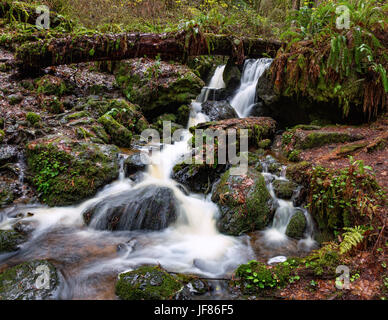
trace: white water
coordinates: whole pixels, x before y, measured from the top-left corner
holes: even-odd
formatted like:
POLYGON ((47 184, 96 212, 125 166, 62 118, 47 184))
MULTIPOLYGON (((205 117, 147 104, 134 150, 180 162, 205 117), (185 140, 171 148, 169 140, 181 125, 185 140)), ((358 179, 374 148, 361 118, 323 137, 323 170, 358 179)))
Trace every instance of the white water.
MULTIPOLYGON (((225 65, 221 65, 216 68, 215 72, 210 81, 209 85, 202 88, 201 92, 197 99, 197 102, 203 103, 209 100, 209 96, 212 92, 213 96, 216 90, 225 88, 225 84, 223 80, 223 73, 225 69, 225 65)), ((214 100, 214 96, 210 98, 210 100, 214 100)))
POLYGON ((252 108, 255 104, 256 89, 258 81, 260 77, 264 72, 272 63, 272 59, 266 58, 256 59, 258 60, 251 59, 245 60, 240 86, 235 95, 232 99, 230 103, 237 113, 240 118, 248 117, 250 115, 252 108))
MULTIPOLYGON (((89 298, 97 296, 96 289, 88 282, 97 281, 106 274, 114 274, 133 269, 142 264, 160 264, 169 271, 194 273, 210 277, 218 277, 228 275, 239 265, 253 259, 254 255, 247 236, 241 237, 233 237, 220 234, 215 226, 219 208, 210 199, 202 195, 194 194, 186 195, 176 186, 176 182, 170 178, 173 166, 191 151, 187 142, 191 137, 189 131, 185 130, 180 141, 170 145, 165 145, 161 151, 153 154, 144 180, 138 184, 124 177, 123 163, 124 157, 122 157, 119 179, 102 190, 93 198, 75 206, 51 208, 39 206, 13 207, 0 213, 0 229, 9 229, 13 224, 21 219, 18 214, 24 214, 22 221, 33 223, 35 228, 31 238, 21 249, 18 254, 21 259, 28 260, 42 258, 50 258, 64 263, 69 269, 60 270, 68 275, 70 289, 63 293, 63 297, 89 298), (118 232, 100 231, 85 227, 82 215, 84 211, 99 202, 121 192, 150 185, 166 186, 172 189, 179 204, 179 216, 176 223, 163 231, 148 232, 144 231, 118 232), (122 249, 116 254, 117 244, 122 249), (103 250, 109 250, 106 254, 99 254, 103 250), (74 264, 68 263, 74 260, 81 261, 74 264), (33 213, 29 218, 26 213, 33 213)), ((285 235, 285 229, 294 209, 291 202, 279 200, 279 206, 272 227, 263 232, 267 243, 283 243, 288 241, 285 235)), ((207 121, 207 116, 201 113, 201 102, 193 102, 188 127, 207 121)), ((221 86, 223 67, 219 67, 209 84, 221 86)), ((310 244, 312 238, 306 235, 306 239, 298 242, 310 244)), ((275 199, 271 184, 269 183, 268 188, 275 199)), ((0 262, 6 258, 0 256, 0 262)), ((270 177, 268 171, 264 176, 270 177)))

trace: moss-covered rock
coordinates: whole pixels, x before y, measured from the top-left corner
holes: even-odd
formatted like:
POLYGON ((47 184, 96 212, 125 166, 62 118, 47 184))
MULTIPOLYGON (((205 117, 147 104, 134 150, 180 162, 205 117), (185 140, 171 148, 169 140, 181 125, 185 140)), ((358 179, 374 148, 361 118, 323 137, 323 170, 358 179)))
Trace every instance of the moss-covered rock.
POLYGON ((287 199, 285 200, 291 199, 295 189, 298 188, 296 184, 290 181, 282 180, 276 180, 272 183, 274 190, 274 192, 277 197, 281 199, 287 199))
POLYGON ((98 120, 99 123, 102 124, 107 133, 110 135, 112 142, 116 145, 120 147, 130 147, 131 145, 132 138, 132 134, 129 130, 114 119, 111 115, 107 114, 106 114, 101 117, 98 120))
POLYGON ((298 210, 291 218, 286 230, 286 235, 291 238, 299 239, 303 238, 304 233, 307 223, 306 218, 304 214, 301 210, 298 210))
POLYGON ((325 132, 313 132, 306 135, 301 136, 297 136, 297 140, 295 144, 295 148, 300 149, 309 149, 329 144, 337 143, 341 143, 353 141, 358 140, 359 138, 347 133, 333 132, 325 132))
POLYGON ((58 291, 60 283, 59 279, 59 275, 55 267, 50 262, 43 260, 33 260, 35 261, 26 262, 5 270, 0 275, 0 300, 39 300, 54 299, 58 298, 58 291), (42 286, 38 288, 37 286, 42 286))
POLYGON ((25 241, 25 237, 21 234, 15 231, 11 230, 0 230, 0 254, 4 252, 10 252, 15 251, 17 250, 19 245, 25 241))
POLYGON ((212 200, 219 205, 221 215, 218 222, 218 227, 221 232, 231 235, 239 235, 251 231, 264 229, 272 219, 274 212, 272 199, 266 187, 264 178, 260 173, 250 168, 247 174, 235 176, 230 174, 230 169, 222 175, 220 180, 215 187, 212 196, 212 200))
POLYGON ((49 136, 44 138, 33 141, 27 145, 26 150, 28 168, 33 175, 32 183, 40 194, 40 199, 45 203, 51 206, 58 205, 68 205, 76 203, 86 198, 93 196, 99 188, 112 181, 117 178, 119 167, 117 157, 119 150, 117 147, 109 145, 103 145, 86 142, 79 142, 65 137, 57 136, 49 136))
POLYGON ((41 94, 52 95, 61 96, 65 94, 70 92, 70 88, 67 87, 63 79, 50 75, 45 75, 36 81, 37 94, 41 94))
POLYGON ((26 120, 32 125, 34 125, 40 122, 41 120, 41 119, 40 115, 37 114, 32 112, 28 112, 26 115, 26 120))
POLYGON ((51 96, 44 99, 40 105, 41 108, 51 113, 58 114, 63 113, 65 109, 64 110, 64 106, 60 99, 57 99, 59 98, 55 96, 51 96))
POLYGON ((305 185, 307 184, 309 179, 309 175, 308 171, 312 168, 312 164, 306 161, 304 161, 297 163, 288 165, 286 169, 286 177, 290 180, 291 180, 300 185, 305 185))
POLYGON ((158 61, 142 58, 144 59, 134 59, 123 61, 118 64, 114 73, 116 77, 117 82, 122 89, 127 98, 132 102, 140 105, 143 111, 147 117, 153 118, 164 113, 172 113, 176 114, 179 107, 183 105, 189 105, 192 99, 195 99, 204 85, 204 82, 187 67, 179 64, 170 64, 162 61, 158 61))
POLYGON ((156 266, 144 266, 130 272, 124 273, 119 275, 119 278, 116 284, 116 293, 122 300, 170 300, 183 288, 182 284, 175 278, 160 267, 156 266))
POLYGON ((4 130, 0 129, 0 143, 2 143, 3 142, 5 138, 5 134, 4 130))

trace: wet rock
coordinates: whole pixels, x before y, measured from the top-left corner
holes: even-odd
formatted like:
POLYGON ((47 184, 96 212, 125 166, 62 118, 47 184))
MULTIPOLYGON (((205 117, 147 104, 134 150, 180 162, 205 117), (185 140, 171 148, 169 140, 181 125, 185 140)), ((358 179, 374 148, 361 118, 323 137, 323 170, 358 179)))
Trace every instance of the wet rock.
POLYGON ((230 96, 238 87, 239 87, 242 74, 242 69, 241 71, 242 66, 237 65, 234 59, 229 58, 224 70, 223 77, 224 82, 230 96))
POLYGON ((202 112, 208 116, 211 121, 226 120, 224 119, 238 118, 238 116, 236 112, 232 106, 230 105, 228 101, 224 100, 222 101, 208 101, 203 103, 202 106, 202 112))
POLYGON ((186 187, 190 190, 194 192, 201 192, 206 194, 210 192, 213 184, 228 167, 227 165, 219 165, 216 167, 205 165, 207 164, 201 165, 180 163, 173 167, 173 171, 172 178, 186 187))
POLYGON ((291 199, 295 190, 296 190, 297 186, 296 184, 290 181, 282 180, 277 180, 272 183, 276 197, 287 200, 291 199))
POLYGON ((19 94, 12 94, 8 96, 7 97, 7 98, 10 104, 13 105, 19 104, 23 99, 23 95, 19 94))
POLYGON ((171 300, 183 289, 183 285, 176 279, 160 267, 148 266, 144 266, 130 272, 120 274, 116 286, 116 293, 122 300, 171 300))
POLYGON ((86 198, 93 196, 99 188, 111 182, 117 178, 119 169, 118 160, 117 156, 120 150, 116 147, 111 145, 104 145, 87 142, 80 142, 61 135, 48 136, 33 141, 26 146, 27 163, 29 171, 33 174, 32 183, 40 193, 40 200, 51 206, 58 205, 69 205, 77 203, 86 198))
POLYGON ((307 222, 304 214, 302 210, 298 210, 291 218, 286 230, 286 235, 291 238, 299 239, 303 238, 304 232, 306 228, 307 222))
MULTIPOLYGON (((213 131, 222 130, 226 131, 230 129, 234 129, 238 133, 240 129, 248 129, 248 141, 249 147, 258 147, 259 143, 263 140, 268 139, 272 139, 275 133, 277 125, 276 121, 271 118, 267 117, 250 117, 248 118, 236 118, 217 121, 213 121, 199 124, 195 127, 190 128, 191 133, 195 133, 195 129, 200 129, 204 130, 204 131, 208 129, 213 131)), ((237 134, 237 141, 239 141, 239 135, 237 134)))
POLYGON ((45 260, 35 260, 12 267, 6 270, 0 274, 0 299, 5 300, 46 300, 58 298, 58 293, 60 285, 59 274, 55 267, 49 262, 45 260))
POLYGON ((295 132, 294 137, 295 140, 294 145, 295 149, 309 149, 329 144, 338 143, 350 142, 362 139, 362 137, 354 135, 350 133, 342 132, 338 132, 316 131, 310 133, 299 130, 295 132))
POLYGON ((250 168, 247 174, 236 176, 230 175, 230 170, 223 174, 220 180, 214 188, 211 200, 218 204, 220 211, 220 216, 217 225, 221 232, 231 235, 240 235, 247 232, 264 229, 272 219, 274 214, 274 203, 266 187, 264 178, 260 173, 250 168))
POLYGON ((84 212, 83 215, 85 223, 96 229, 101 230, 160 230, 166 228, 171 224, 175 222, 177 218, 177 211, 176 200, 173 192, 170 188, 152 185, 123 192, 103 200, 84 212))
POLYGON ((26 240, 24 236, 18 232, 11 230, 0 230, 0 253, 9 252, 15 251, 18 250, 18 246, 26 240))
POLYGON ((114 72, 117 82, 122 89, 124 94, 134 103, 139 104, 147 117, 150 118, 166 113, 172 113, 176 114, 178 109, 182 105, 189 105, 191 101, 199 94, 205 83, 187 67, 179 64, 172 64, 162 61, 158 61, 142 58, 140 59, 133 59, 119 62, 114 72))
POLYGON ((124 166, 125 176, 127 177, 139 171, 142 171, 146 169, 147 165, 143 163, 140 152, 135 154, 131 155, 124 161, 124 166))
POLYGON ((0 166, 1 166, 8 163, 15 162, 17 159, 18 155, 18 151, 16 146, 6 145, 0 145, 0 166))

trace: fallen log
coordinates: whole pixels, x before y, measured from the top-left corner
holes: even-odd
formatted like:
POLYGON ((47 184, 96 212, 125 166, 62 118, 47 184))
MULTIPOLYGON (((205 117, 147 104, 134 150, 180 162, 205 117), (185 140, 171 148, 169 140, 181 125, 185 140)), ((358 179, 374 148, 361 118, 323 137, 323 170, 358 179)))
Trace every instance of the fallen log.
POLYGON ((277 51, 282 45, 280 41, 248 38, 236 38, 224 35, 204 34, 195 36, 184 32, 176 33, 152 34, 129 33, 117 34, 104 34, 69 36, 62 38, 23 44, 18 49, 16 55, 20 69, 33 70, 53 66, 95 61, 111 61, 142 57, 154 58, 158 56, 164 60, 180 60, 188 56, 211 55, 217 55, 232 56, 241 61, 247 57, 275 56, 277 51))

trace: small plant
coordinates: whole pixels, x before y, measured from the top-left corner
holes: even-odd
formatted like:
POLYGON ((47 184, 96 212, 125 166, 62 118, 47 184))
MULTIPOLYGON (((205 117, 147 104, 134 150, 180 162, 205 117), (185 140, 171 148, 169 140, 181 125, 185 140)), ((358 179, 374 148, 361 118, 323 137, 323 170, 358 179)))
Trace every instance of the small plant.
POLYGON ((346 231, 343 235, 343 240, 340 244, 340 253, 342 254, 346 253, 350 251, 359 244, 363 241, 363 235, 366 231, 364 227, 362 226, 356 226, 352 228, 349 227, 345 227, 344 230, 346 231))
POLYGON ((35 124, 40 122, 41 120, 41 119, 40 115, 37 114, 32 112, 28 112, 26 115, 26 118, 28 122, 32 125, 36 125, 35 124))

